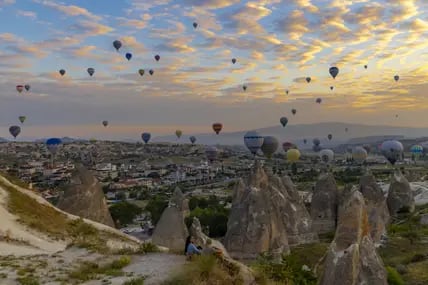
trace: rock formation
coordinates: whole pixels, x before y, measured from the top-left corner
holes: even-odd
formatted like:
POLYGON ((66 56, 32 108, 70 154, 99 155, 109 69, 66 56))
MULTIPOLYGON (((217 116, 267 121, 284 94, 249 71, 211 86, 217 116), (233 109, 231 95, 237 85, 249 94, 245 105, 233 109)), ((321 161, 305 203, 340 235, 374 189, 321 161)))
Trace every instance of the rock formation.
POLYGON ((162 214, 160 219, 157 224, 152 236, 152 241, 154 244, 166 247, 173 251, 182 252, 184 251, 185 241, 188 235, 188 231, 184 221, 185 216, 188 209, 188 203, 180 189, 176 188, 174 193, 170 200, 169 205, 162 214))
POLYGON ((286 177, 282 179, 278 177, 268 175, 257 160, 246 182, 241 179, 235 189, 231 212, 228 223, 228 230, 224 239, 225 246, 231 256, 237 259, 252 259, 257 257, 260 253, 269 252, 278 257, 283 253, 289 252, 289 243, 294 244, 314 241, 318 238, 311 230, 311 220, 290 179, 286 177))
POLYGON ((320 176, 320 177, 315 186, 314 192, 312 197, 311 210, 311 214, 313 225, 314 230, 318 233, 326 233, 334 231, 336 228, 339 197, 339 192, 337 187, 336 182, 332 174, 327 173, 320 176))
POLYGON ((327 253, 324 264, 324 268, 319 285, 343 284, 352 285, 366 284, 375 285, 387 285, 387 274, 381 259, 377 254, 374 244, 370 236, 368 221, 367 211, 364 199, 361 192, 355 190, 348 194, 345 203, 340 207, 338 223, 335 237, 327 253))
POLYGON ((101 185, 93 175, 82 165, 76 165, 76 168, 72 175, 70 187, 69 185, 61 196, 57 205, 58 208, 68 213, 92 220, 113 227, 115 227, 113 220, 110 214, 106 200, 101 185))
POLYGON ((377 244, 380 243, 382 235, 386 234, 386 227, 389 222, 390 217, 386 201, 386 198, 381 188, 377 183, 373 175, 367 175, 360 177, 360 184, 359 189, 365 199, 366 205, 367 206, 368 220, 370 228, 370 232, 372 240, 377 244))
POLYGON ((392 176, 389 190, 388 194, 387 203, 391 217, 402 211, 413 212, 415 207, 415 204, 412 190, 411 189, 409 183, 399 170, 396 170, 392 176))

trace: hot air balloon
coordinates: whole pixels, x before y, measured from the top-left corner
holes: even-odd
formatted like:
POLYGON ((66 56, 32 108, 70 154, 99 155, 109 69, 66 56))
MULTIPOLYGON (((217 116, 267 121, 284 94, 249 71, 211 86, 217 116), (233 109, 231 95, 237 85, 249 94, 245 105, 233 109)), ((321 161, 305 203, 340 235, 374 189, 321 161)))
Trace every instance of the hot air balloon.
POLYGON ((143 69, 139 69, 138 74, 139 72, 140 76, 143 76, 145 72, 145 70, 143 69))
POLYGON ((119 50, 122 46, 122 45, 121 41, 117 40, 116 39, 113 43, 114 48, 118 51, 119 51, 119 50))
POLYGON ((142 133, 141 137, 145 144, 146 144, 150 141, 151 135, 152 134, 148 133, 144 132, 146 133, 142 133))
POLYGON ((182 135, 182 131, 180 130, 176 130, 175 135, 176 133, 177 138, 180 139, 182 135))
POLYGON ((16 90, 20 93, 24 90, 24 86, 22 85, 17 85, 16 88, 16 90))
POLYGON ((286 90, 286 94, 288 95, 289 94, 289 90, 286 90))
POLYGON ((189 137, 190 142, 193 144, 195 143, 197 139, 196 138, 195 136, 190 136, 192 137, 189 137))
POLYGON ((242 87, 245 92, 247 88, 247 86, 246 85, 242 85, 244 86, 242 87))
POLYGON ((327 163, 329 163, 333 161, 334 157, 334 152, 332 150, 328 149, 324 149, 319 152, 319 157, 320 157, 322 162, 327 163))
POLYGON ((328 139, 331 140, 332 140, 333 136, 332 134, 328 134, 328 139))
POLYGON ((232 58, 232 63, 235 64, 237 60, 234 58, 232 58))
POLYGON ((334 90, 334 86, 330 86, 330 90, 334 91, 332 90, 334 90))
POLYGON ((293 163, 297 162, 299 159, 301 155, 300 151, 297 149, 289 149, 286 154, 286 156, 287 160, 293 163))
POLYGON ((132 54, 130 53, 126 53, 126 55, 125 56, 128 61, 131 60, 132 56, 132 54))
POLYGON ((223 125, 220 123, 214 123, 212 126, 212 127, 214 131, 217 135, 221 132, 223 125))
POLYGON ((291 111, 294 116, 297 112, 297 110, 296 109, 292 109, 291 111))
POLYGON ((48 149, 51 153, 52 154, 56 154, 57 151, 59 146, 62 142, 62 140, 58 138, 51 138, 47 140, 46 143, 48 149))
POLYGON ((311 77, 306 77, 306 82, 309 83, 311 82, 311 77))
POLYGON ((205 149, 205 153, 207 158, 211 163, 215 161, 217 159, 218 153, 218 149, 216 147, 212 146, 207 146, 205 149))
POLYGON ((381 151, 382 153, 389 162, 393 165, 401 158, 403 150, 403 146, 400 141, 394 140, 388 140, 384 142, 383 142, 381 146, 381 151))
POLYGON ((307 139, 303 139, 304 144, 307 144, 307 139))
POLYGON ((318 138, 314 138, 316 139, 313 139, 313 144, 316 145, 320 145, 320 140, 318 138))
POLYGON ((16 139, 16 137, 20 134, 21 130, 22 129, 18 126, 11 126, 9 129, 10 134, 16 139))
POLYGON ((322 100, 321 98, 317 98, 316 101, 316 103, 321 104, 322 100))
POLYGON ((89 141, 91 143, 95 143, 98 141, 94 138, 90 138, 89 141))
POLYGON ((149 71, 150 76, 151 75, 155 74, 154 73, 154 72, 151 68, 149 71))
POLYGON ((154 57, 156 61, 159 61, 160 60, 160 56, 159 55, 155 55, 155 57, 154 57))
POLYGON ((108 121, 104 120, 102 123, 104 127, 107 127, 109 123, 108 121))
POLYGON ((348 132, 348 128, 345 128, 345 132, 348 132))
POLYGON ((193 26, 195 29, 198 27, 198 24, 195 22, 194 21, 193 26))
POLYGON ((366 159, 368 155, 367 151, 362 147, 359 146, 359 147, 354 148, 352 151, 352 158, 358 163, 363 163, 366 159))
POLYGON ((367 69, 368 67, 368 65, 364 65, 364 68, 367 69))
POLYGON ((289 142, 284 142, 282 145, 282 147, 284 151, 285 152, 286 152, 291 149, 296 148, 296 147, 293 143, 289 142))
POLYGON ((24 123, 26 119, 26 116, 19 116, 19 121, 22 123, 24 123))
POLYGON ((363 148, 366 150, 367 154, 369 154, 371 149, 371 146, 367 144, 366 144, 362 146, 364 147, 363 148))
POLYGON ((334 78, 332 79, 335 79, 339 72, 339 69, 336 67, 331 67, 329 70, 330 75, 334 78))
POLYGON ((64 76, 66 72, 64 69, 60 69, 59 72, 61 76, 64 76))
POLYGON ((281 125, 284 127, 286 126, 288 122, 288 118, 286 117, 281 117, 280 120, 281 125))
POLYGON ((398 81, 400 77, 397 75, 396 76, 395 74, 394 79, 396 82, 398 81))
POLYGON ((279 143, 277 139, 275 137, 271 136, 265 136, 264 139, 261 149, 263 153, 266 157, 270 159, 275 152, 277 151, 279 143))
POLYGON ((94 72, 95 74, 95 69, 93 68, 88 68, 87 71, 90 76, 93 76, 94 72))
POLYGON ((246 146, 250 151, 253 155, 256 155, 259 150, 260 150, 262 145, 263 145, 264 139, 265 138, 258 133, 259 132, 253 131, 248 131, 244 136, 244 142, 246 146))
POLYGON ((24 86, 26 91, 29 91, 31 87, 29 84, 27 84, 24 86))
POLYGON ((420 145, 413 145, 410 150, 415 159, 418 159, 422 154, 424 150, 424 148, 420 145))

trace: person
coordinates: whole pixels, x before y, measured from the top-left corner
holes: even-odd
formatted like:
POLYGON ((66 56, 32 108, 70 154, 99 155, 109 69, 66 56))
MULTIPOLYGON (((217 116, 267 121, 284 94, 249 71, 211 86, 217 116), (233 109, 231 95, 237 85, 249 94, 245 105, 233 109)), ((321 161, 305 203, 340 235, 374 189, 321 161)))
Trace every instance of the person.
POLYGON ((185 254, 189 259, 195 254, 201 255, 201 249, 198 249, 196 245, 195 245, 193 240, 191 236, 188 236, 186 239, 185 250, 185 254))
POLYGON ((213 255, 217 257, 223 257, 223 253, 221 249, 217 247, 212 244, 212 240, 211 239, 207 239, 206 244, 206 249, 205 247, 202 251, 202 254, 207 255, 213 255))

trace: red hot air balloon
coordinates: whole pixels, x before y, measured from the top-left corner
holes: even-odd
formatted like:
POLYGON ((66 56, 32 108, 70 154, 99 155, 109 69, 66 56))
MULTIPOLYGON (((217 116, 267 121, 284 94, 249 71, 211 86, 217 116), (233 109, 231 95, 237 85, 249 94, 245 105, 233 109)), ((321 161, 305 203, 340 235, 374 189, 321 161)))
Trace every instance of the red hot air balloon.
POLYGON ((220 123, 214 123, 212 126, 212 127, 214 131, 217 135, 221 132, 223 125, 220 123))

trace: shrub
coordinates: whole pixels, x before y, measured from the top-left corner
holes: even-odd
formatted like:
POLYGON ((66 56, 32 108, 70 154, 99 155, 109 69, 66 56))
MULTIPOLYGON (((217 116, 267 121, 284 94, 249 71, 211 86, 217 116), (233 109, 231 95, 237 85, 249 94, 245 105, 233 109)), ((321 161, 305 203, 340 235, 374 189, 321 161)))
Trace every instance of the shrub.
POLYGON ((403 285, 405 284, 400 275, 396 270, 395 268, 388 266, 386 268, 388 275, 388 284, 391 285, 403 285))
POLYGON ((143 277, 137 277, 139 278, 135 278, 127 281, 122 284, 124 285, 144 285, 144 282, 145 278, 143 277))

